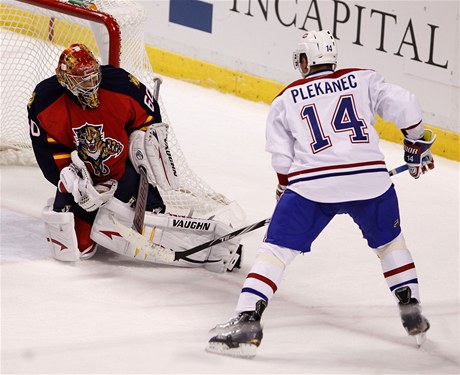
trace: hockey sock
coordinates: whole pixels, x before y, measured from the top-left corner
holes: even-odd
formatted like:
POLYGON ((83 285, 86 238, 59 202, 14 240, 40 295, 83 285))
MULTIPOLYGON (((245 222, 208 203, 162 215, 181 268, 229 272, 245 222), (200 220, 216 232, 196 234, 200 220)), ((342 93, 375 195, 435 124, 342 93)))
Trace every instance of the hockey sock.
POLYGON ((282 279, 285 268, 295 257, 300 252, 280 247, 272 244, 264 243, 260 246, 257 255, 256 260, 249 273, 243 285, 237 305, 236 312, 251 311, 255 310, 256 302, 262 299, 267 303, 276 291, 282 279))
MULTIPOLYGON (((408 249, 402 249, 400 250, 395 250, 388 253, 381 258, 381 264, 384 276, 390 290, 394 294, 395 290, 401 287, 406 286, 410 287, 411 291, 412 297, 420 301, 418 283, 416 268, 411 255, 408 249)), ((395 299, 399 302, 399 301, 395 295, 395 299)))

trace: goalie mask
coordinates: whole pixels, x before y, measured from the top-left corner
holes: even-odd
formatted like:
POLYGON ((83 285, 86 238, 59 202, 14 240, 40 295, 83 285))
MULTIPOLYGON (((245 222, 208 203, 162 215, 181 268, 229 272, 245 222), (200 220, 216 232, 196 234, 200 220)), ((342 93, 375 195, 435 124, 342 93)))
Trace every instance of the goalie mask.
POLYGON ((98 92, 101 79, 101 73, 100 64, 89 49, 84 44, 73 44, 63 51, 59 59, 58 67, 56 69, 56 75, 59 83, 77 97, 82 105, 92 108, 97 108, 99 105, 99 99, 98 92))
POLYGON ((330 31, 325 30, 321 31, 309 31, 303 35, 296 49, 293 54, 293 60, 294 68, 299 70, 304 78, 310 74, 311 66, 325 64, 329 64, 333 65, 333 70, 335 70, 337 62, 337 50, 334 38, 330 31), (301 64, 302 55, 305 55, 307 59, 307 69, 303 71, 301 64))

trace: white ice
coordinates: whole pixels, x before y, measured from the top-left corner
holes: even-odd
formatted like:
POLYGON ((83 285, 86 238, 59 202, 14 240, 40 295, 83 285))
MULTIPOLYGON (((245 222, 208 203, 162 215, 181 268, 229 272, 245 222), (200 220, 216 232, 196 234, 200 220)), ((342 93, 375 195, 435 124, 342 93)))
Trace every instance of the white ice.
MULTIPOLYGON (((416 181, 405 172, 393 178, 399 196, 403 230, 417 266, 424 311, 432 326, 425 345, 418 350, 402 328, 396 305, 385 283, 378 259, 366 245, 358 229, 348 216, 337 216, 315 243, 311 253, 297 258, 287 271, 280 287, 264 316, 264 338, 255 359, 247 360, 225 357, 205 352, 209 329, 231 317, 242 285, 264 233, 263 229, 247 234, 242 240, 245 247, 244 266, 237 273, 215 274, 202 269, 184 269, 137 262, 109 252, 98 253, 93 259, 73 264, 60 263, 50 257, 40 216, 41 209, 55 191, 36 167, 1 167, 1 372, 7 374, 375 374, 459 374, 459 163, 436 156, 436 169, 416 181)), ((192 169, 217 191, 238 202, 247 214, 247 224, 270 216, 274 206, 275 175, 271 169, 269 155, 264 152, 264 129, 268 106, 166 78, 162 87, 162 97, 182 148, 192 169)), ((382 141, 381 147, 387 157, 388 168, 402 165, 402 146, 382 141)))

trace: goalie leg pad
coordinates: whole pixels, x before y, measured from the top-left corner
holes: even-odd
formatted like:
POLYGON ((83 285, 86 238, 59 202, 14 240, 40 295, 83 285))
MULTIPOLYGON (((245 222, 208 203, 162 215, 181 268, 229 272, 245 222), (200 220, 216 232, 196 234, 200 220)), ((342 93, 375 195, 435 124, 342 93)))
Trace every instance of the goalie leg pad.
MULTIPOLYGON (((150 241, 178 252, 187 250, 196 246, 227 234, 233 231, 231 227, 219 221, 176 216, 165 214, 160 214, 146 213, 144 224, 145 224, 145 230, 144 234, 150 241)), ((209 271, 221 273, 232 270, 239 262, 242 250, 239 239, 235 238, 228 241, 223 242, 174 262, 175 265, 187 267, 197 267, 202 266, 209 271)))
POLYGON ((134 209, 130 205, 112 197, 104 206, 100 208, 97 214, 91 230, 91 238, 100 245, 114 252, 134 258, 137 256, 135 247, 127 241, 118 233, 113 220, 115 217, 122 225, 131 228, 134 216, 134 209))
MULTIPOLYGON (((100 245, 108 249, 123 255, 145 261, 182 267, 203 267, 214 272, 224 272, 232 269, 237 264, 241 251, 237 251, 239 247, 239 239, 233 239, 196 253, 177 261, 169 261, 153 256, 145 249, 138 249, 119 234, 114 219, 124 226, 130 228, 134 217, 134 209, 127 204, 113 198, 104 206, 99 209, 91 231, 91 238, 100 245)), ((199 219, 147 212, 145 214, 143 236, 152 243, 176 251, 184 251, 211 240, 229 233, 232 229, 223 223, 212 220, 199 219)))
MULTIPOLYGON (((134 215, 134 209, 128 204, 122 202, 114 197, 106 205, 99 209, 91 231, 91 238, 100 245, 110 250, 122 255, 142 261, 179 266, 196 267, 202 265, 191 262, 183 261, 172 261, 168 262, 151 255, 148 249, 144 249, 138 248, 121 236, 115 223, 114 219, 126 228, 131 228, 134 215)), ((145 214, 145 225, 143 234, 149 240, 165 247, 173 244, 185 246, 188 244, 186 239, 177 238, 171 239, 169 234, 165 235, 159 226, 168 226, 169 216, 147 212, 145 214), (154 224, 150 218, 155 217, 154 224)))
MULTIPOLYGON (((184 251, 213 239, 216 226, 216 222, 211 220, 183 217, 166 214, 157 214, 146 212, 144 224, 144 234, 151 242, 176 251, 184 251)), ((172 265, 183 267, 201 267, 206 264, 210 249, 204 249, 204 250, 177 261, 173 261, 172 265)), ((158 263, 171 264, 163 262, 159 259, 158 263)))
POLYGON ((74 214, 70 212, 54 212, 50 206, 46 206, 42 211, 42 217, 44 221, 48 243, 54 258, 61 261, 76 261, 80 259, 88 259, 96 253, 96 244, 89 239, 89 223, 82 220, 74 218, 74 214), (77 239, 77 231, 79 234, 77 239), (79 246, 82 250, 80 252, 79 246))
MULTIPOLYGON (((242 254, 242 244, 240 247, 240 238, 236 237, 232 239, 212 246, 205 264, 205 268, 210 271, 220 273, 233 270, 236 264, 239 268, 240 266, 242 254)), ((233 231, 231 227, 221 222, 216 222, 215 234, 214 238, 219 238, 233 231)))

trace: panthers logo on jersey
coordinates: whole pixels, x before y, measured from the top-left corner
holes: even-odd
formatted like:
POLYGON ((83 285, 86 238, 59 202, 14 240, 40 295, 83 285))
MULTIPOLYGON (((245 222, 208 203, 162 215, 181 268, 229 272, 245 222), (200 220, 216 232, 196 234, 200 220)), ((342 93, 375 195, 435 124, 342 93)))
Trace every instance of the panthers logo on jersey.
POLYGON ((131 74, 129 74, 129 79, 131 83, 133 83, 138 89, 140 86, 140 82, 136 77, 131 74))
POLYGON ((98 125, 85 123, 81 128, 73 129, 75 136, 75 141, 80 158, 91 165, 96 176, 106 176, 110 174, 110 169, 104 162, 111 157, 120 155, 124 147, 122 143, 115 139, 109 137, 105 138, 102 124, 98 125))
POLYGON ((36 93, 34 92, 36 91, 34 91, 28 101, 27 107, 28 105, 29 109, 32 105, 34 101, 36 93))

